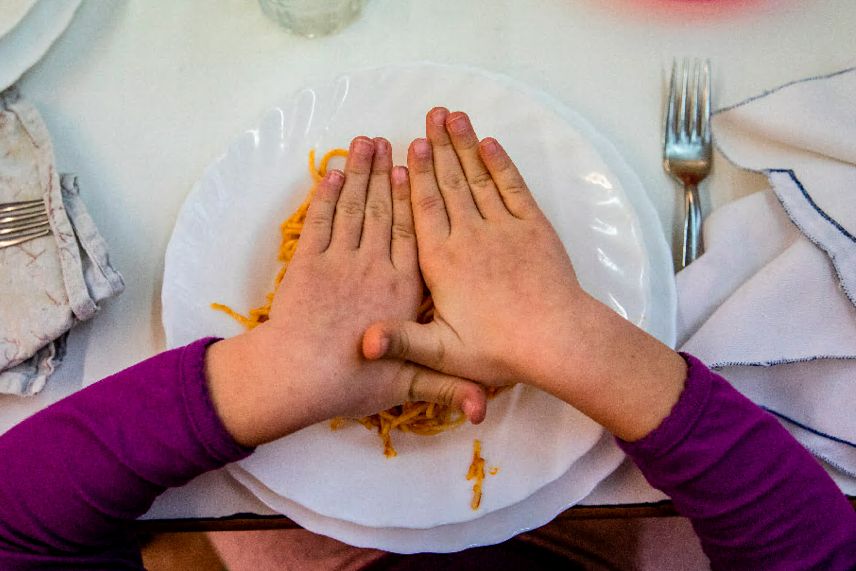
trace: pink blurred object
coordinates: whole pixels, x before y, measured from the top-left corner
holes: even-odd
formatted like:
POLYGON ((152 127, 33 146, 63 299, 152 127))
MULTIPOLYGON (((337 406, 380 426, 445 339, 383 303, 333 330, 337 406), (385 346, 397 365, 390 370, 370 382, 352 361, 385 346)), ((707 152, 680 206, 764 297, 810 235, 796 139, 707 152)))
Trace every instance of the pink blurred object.
POLYGON ((640 15, 654 15, 679 19, 705 19, 726 18, 740 13, 769 11, 774 8, 781 8, 783 4, 791 4, 789 0, 775 2, 771 0, 606 0, 600 4, 611 11, 624 13, 628 12, 634 12, 640 15))

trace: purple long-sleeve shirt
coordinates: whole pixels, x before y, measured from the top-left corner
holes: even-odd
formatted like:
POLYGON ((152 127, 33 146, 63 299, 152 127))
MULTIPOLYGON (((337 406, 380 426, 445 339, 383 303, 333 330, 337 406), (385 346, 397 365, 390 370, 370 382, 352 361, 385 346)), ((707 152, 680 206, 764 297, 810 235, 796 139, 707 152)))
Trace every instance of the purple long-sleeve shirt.
MULTIPOLYGON (((128 523, 147 511, 156 497, 169 487, 180 486, 199 474, 247 456, 252 450, 237 445, 224 428, 209 397, 204 372, 204 350, 213 340, 207 339, 157 356, 99 382, 25 420, 0 437, 0 569, 140 569, 143 565, 128 523)), ((690 368, 683 395, 660 427, 638 443, 620 443, 653 485, 671 496, 679 512, 690 518, 715 569, 852 569, 856 564, 856 513, 823 469, 773 418, 736 392, 729 384, 692 357, 687 357, 690 368)))

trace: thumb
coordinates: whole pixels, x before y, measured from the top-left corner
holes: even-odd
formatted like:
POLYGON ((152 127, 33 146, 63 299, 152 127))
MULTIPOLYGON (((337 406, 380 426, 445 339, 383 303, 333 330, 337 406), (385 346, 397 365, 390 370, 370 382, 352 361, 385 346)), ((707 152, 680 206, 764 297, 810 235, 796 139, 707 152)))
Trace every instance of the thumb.
POLYGON ((409 382, 408 400, 431 402, 452 407, 463 412, 469 421, 475 424, 481 423, 486 416, 487 398, 483 387, 475 382, 443 374, 436 371, 408 363, 405 366, 403 378, 409 382))
POLYGON ((363 335, 362 348, 365 358, 372 360, 383 358, 395 358, 411 361, 438 370, 442 370, 446 357, 446 349, 439 326, 433 321, 424 325, 411 321, 383 321, 372 324, 363 335))

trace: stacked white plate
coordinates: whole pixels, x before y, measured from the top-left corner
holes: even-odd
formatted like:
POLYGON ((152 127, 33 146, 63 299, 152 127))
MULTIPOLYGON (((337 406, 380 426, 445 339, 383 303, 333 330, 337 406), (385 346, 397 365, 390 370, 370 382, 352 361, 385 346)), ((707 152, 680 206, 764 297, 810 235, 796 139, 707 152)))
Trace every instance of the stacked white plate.
MULTIPOLYGON (((302 201, 310 183, 305 164, 309 150, 346 146, 355 135, 386 136, 392 143, 397 164, 403 163, 408 142, 423 134, 425 112, 436 104, 469 112, 480 136, 496 136, 509 150, 565 244, 584 288, 616 311, 671 345, 674 341, 674 293, 671 258, 654 211, 637 178, 612 146, 586 122, 559 102, 503 77, 469 68, 419 64, 361 71, 300 91, 265 114, 256 128, 243 133, 205 173, 185 201, 167 251, 163 291, 163 318, 169 346, 180 346, 205 335, 232 336, 242 331, 236 323, 209 308, 211 301, 224 302, 242 311, 259 303, 277 270, 278 224, 302 201)), ((565 403, 529 387, 518 386, 491 401, 487 420, 481 426, 465 426, 434 437, 395 434, 398 457, 385 459, 378 437, 356 424, 333 433, 325 422, 259 448, 252 456, 228 470, 265 503, 309 529, 357 545, 399 552, 450 551, 498 542, 545 523, 584 497, 618 466, 623 456, 602 428, 565 403), (470 509, 471 483, 465 480, 475 438, 481 439, 487 464, 500 470, 485 480, 481 509, 470 509)))
POLYGON ((17 81, 21 75, 41 59, 53 43, 67 27, 79 5, 81 0, 0 0, 0 67, 0 92, 17 81))

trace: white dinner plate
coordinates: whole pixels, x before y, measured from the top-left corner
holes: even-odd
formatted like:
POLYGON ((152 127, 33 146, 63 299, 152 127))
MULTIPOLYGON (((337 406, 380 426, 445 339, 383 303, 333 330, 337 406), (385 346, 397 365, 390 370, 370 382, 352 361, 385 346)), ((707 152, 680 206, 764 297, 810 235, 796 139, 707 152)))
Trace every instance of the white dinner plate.
POLYGON ((0 39, 16 26, 24 17, 37 1, 35 0, 0 0, 0 39))
POLYGON ((423 552, 449 553, 475 547, 495 544, 546 524, 563 511, 584 499, 606 475, 611 474, 621 463, 624 456, 611 435, 604 433, 596 445, 558 479, 548 484, 523 501, 466 522, 448 524, 426 529, 367 527, 317 514, 295 502, 273 492, 251 475, 236 465, 229 466, 230 473, 270 508, 288 517, 307 530, 328 536, 357 547, 374 548, 404 554, 423 552))
MULTIPOLYGON (((302 91, 264 115, 258 128, 245 132, 204 174, 184 203, 167 251, 163 291, 163 318, 169 346, 179 346, 205 335, 231 336, 242 329, 227 317, 209 309, 208 303, 219 300, 243 311, 262 300, 277 269, 278 223, 300 203, 309 185, 305 162, 309 149, 342 146, 357 134, 384 135, 393 143, 395 161, 401 164, 408 141, 422 134, 425 112, 436 103, 469 111, 479 134, 498 136, 515 159, 568 250, 584 288, 625 317, 672 343, 674 334, 674 292, 668 252, 656 217, 637 180, 612 147, 579 117, 560 104, 503 77, 468 68, 420 64, 360 71, 302 91)), ((332 433, 325 422, 260 448, 240 466, 277 494, 291 499, 320 515, 369 527, 427 528, 471 520, 519 502, 561 476, 599 440, 602 429, 569 406, 532 388, 518 387, 491 402, 487 421, 478 427, 466 426, 435 437, 395 434, 399 457, 384 459, 377 436, 356 425, 332 433), (489 481, 480 511, 469 509, 470 483, 463 478, 471 457, 473 437, 482 439, 486 461, 502 470, 489 481)))
POLYGON ((4 35, 0 36, 0 92, 17 81, 20 76, 41 59, 50 47, 66 28, 80 4, 80 0, 41 0, 27 10, 19 22, 4 35))

